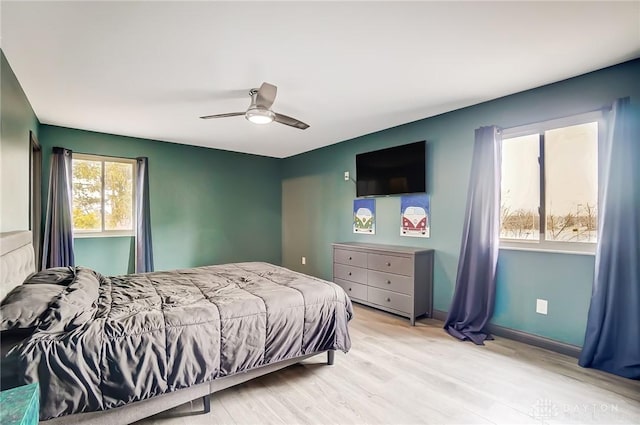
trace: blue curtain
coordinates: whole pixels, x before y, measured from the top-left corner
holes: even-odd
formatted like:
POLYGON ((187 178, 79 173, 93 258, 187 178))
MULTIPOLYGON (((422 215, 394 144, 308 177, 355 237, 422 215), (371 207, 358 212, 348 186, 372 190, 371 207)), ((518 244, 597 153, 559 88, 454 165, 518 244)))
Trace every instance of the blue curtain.
POLYGON ((495 281, 499 243, 500 186, 501 168, 501 148, 502 138, 499 129, 494 126, 478 128, 475 132, 475 141, 470 179, 468 190, 466 212, 454 295, 444 327, 449 334, 462 340, 470 340, 477 344, 483 344, 484 340, 492 338, 484 328, 493 314, 495 295, 495 281))
POLYGON ((615 101, 609 116, 607 134, 599 156, 601 195, 599 217, 599 234, 595 262, 595 275, 584 343, 579 362, 581 366, 595 368, 629 378, 640 379, 640 132, 639 125, 640 111, 632 109, 629 97, 615 101))
POLYGON ((52 152, 49 183, 47 209, 42 259, 41 265, 42 269, 55 267, 74 266, 74 255, 72 213, 72 151, 64 148, 54 147, 52 152))
POLYGON ((135 268, 136 273, 152 272, 154 270, 153 259, 149 198, 148 165, 148 158, 144 157, 137 158, 136 193, 136 257, 135 268))

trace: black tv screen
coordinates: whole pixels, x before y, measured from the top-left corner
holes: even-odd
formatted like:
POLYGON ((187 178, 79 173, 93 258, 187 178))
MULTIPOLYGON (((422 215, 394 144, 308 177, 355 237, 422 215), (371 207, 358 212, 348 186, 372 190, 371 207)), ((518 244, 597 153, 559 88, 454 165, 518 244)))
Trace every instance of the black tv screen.
POLYGON ((380 195, 387 195, 426 192, 426 141, 413 143, 356 155, 356 173, 357 197, 380 195))

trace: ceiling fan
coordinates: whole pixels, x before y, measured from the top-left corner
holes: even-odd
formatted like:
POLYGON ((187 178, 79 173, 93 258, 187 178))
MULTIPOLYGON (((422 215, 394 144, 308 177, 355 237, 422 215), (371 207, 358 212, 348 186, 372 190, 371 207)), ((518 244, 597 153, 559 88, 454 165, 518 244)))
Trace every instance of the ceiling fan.
POLYGON ((254 88, 249 91, 251 98, 251 103, 246 112, 236 112, 202 116, 201 119, 206 119, 230 117, 244 115, 246 119, 256 124, 267 124, 273 121, 303 130, 307 129, 309 125, 294 118, 281 114, 275 112, 270 109, 275 99, 277 91, 277 86, 263 82, 259 89, 254 88))

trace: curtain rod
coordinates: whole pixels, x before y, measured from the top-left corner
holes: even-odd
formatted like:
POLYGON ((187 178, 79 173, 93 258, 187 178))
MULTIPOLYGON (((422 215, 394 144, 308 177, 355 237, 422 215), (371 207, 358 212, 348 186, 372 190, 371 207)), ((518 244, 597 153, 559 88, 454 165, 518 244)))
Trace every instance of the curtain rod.
MULTIPOLYGON (((98 156, 110 158, 123 159, 134 160, 138 161, 138 157, 133 158, 124 156, 107 155, 103 154, 90 153, 75 151, 71 150, 73 154, 74 153, 90 156, 98 156)), ((67 148, 63 148, 61 149, 65 149, 69 150, 67 148)))

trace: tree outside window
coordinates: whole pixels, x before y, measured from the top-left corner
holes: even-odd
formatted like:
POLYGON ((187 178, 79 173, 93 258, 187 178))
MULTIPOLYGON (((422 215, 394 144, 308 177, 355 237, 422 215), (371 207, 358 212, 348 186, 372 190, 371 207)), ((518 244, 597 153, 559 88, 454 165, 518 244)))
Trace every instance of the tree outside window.
POLYGON ((134 190, 134 173, 135 161, 126 159, 91 156, 79 154, 74 154, 72 165, 73 217, 74 232, 79 235, 86 234, 133 234, 134 224, 133 202, 134 190))

